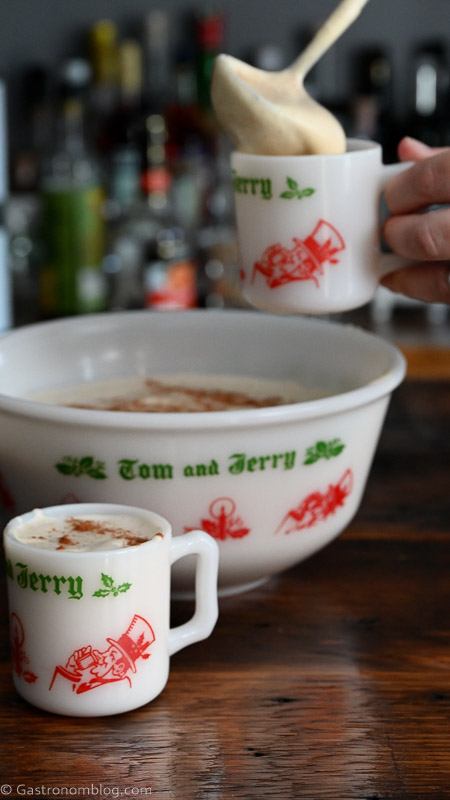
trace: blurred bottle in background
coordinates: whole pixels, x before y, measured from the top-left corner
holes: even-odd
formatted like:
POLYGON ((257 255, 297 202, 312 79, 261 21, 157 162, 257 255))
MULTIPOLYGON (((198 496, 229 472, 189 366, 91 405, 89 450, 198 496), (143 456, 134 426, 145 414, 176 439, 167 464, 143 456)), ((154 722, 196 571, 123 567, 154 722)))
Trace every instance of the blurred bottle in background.
POLYGON ((234 197, 230 177, 230 145, 225 137, 219 135, 216 156, 210 174, 210 183, 206 197, 205 210, 197 234, 197 239, 199 258, 199 283, 200 305, 210 308, 222 308, 228 305, 238 305, 243 302, 238 289, 238 259, 234 215, 234 197))
POLYGON ((449 143, 448 138, 448 111, 450 79, 449 64, 446 43, 440 41, 421 44, 415 48, 411 56, 410 68, 412 88, 412 98, 410 114, 406 122, 407 132, 431 146, 444 146, 449 143))
POLYGON ((11 175, 12 191, 22 193, 37 192, 39 184, 42 159, 49 149, 51 141, 53 121, 53 98, 51 78, 49 72, 39 65, 31 65, 25 69, 22 78, 22 99, 24 111, 24 129, 26 133, 26 140, 23 146, 16 150, 12 163, 11 175))
POLYGON ((144 19, 143 41, 145 78, 144 85, 145 111, 146 115, 153 113, 163 113, 171 100, 173 90, 172 75, 172 56, 170 42, 169 18, 167 13, 161 9, 154 9, 148 13, 144 19))
POLYGON ((196 17, 196 46, 197 50, 196 63, 197 91, 198 103, 201 109, 211 109, 211 95, 210 90, 215 57, 222 51, 224 40, 224 16, 220 10, 212 9, 196 17))
POLYGON ((22 311, 36 306, 36 318, 112 309, 212 306, 227 304, 227 282, 236 265, 233 205, 229 167, 229 146, 219 131, 210 103, 210 85, 215 55, 224 48, 224 14, 209 6, 206 12, 195 13, 181 33, 171 29, 171 19, 165 8, 153 9, 144 17, 142 39, 122 37, 115 21, 103 18, 89 28, 87 39, 88 59, 72 59, 64 64, 61 80, 43 71, 33 88, 36 134, 28 138, 33 152, 33 177, 27 197, 33 197, 37 205, 19 207, 15 199, 10 218, 17 301, 20 320, 31 321, 22 311), (58 132, 53 137, 43 136, 44 109, 49 109, 58 132))
POLYGON ((195 20, 196 66, 197 101, 199 125, 207 151, 214 154, 218 130, 217 123, 211 106, 211 85, 212 75, 215 58, 224 48, 224 14, 220 11, 213 8, 205 13, 198 15, 195 20))
POLYGON ((124 148, 138 150, 139 138, 142 128, 143 110, 143 57, 142 48, 139 42, 133 39, 126 39, 118 46, 118 86, 117 103, 114 107, 112 112, 105 122, 108 132, 108 154, 124 148))
POLYGON ((136 40, 126 39, 119 45, 119 84, 120 88, 118 104, 107 123, 111 148, 106 154, 105 179, 108 195, 106 211, 110 226, 114 225, 124 212, 128 213, 131 207, 135 205, 139 197, 141 173, 143 162, 141 148, 143 121, 143 75, 142 48, 136 40))
POLYGON ((370 46, 358 51, 353 58, 353 68, 352 72, 356 77, 354 89, 350 106, 351 124, 350 135, 360 138, 377 141, 382 145, 384 160, 389 163, 397 160, 396 151, 398 133, 393 106, 393 70, 390 56, 384 47, 376 46, 370 46))
POLYGON ((145 151, 143 159, 129 152, 121 151, 115 154, 115 161, 120 163, 121 178, 117 181, 119 165, 115 164, 107 208, 114 207, 114 215, 109 214, 108 225, 109 232, 107 253, 104 264, 108 282, 108 308, 113 310, 144 308, 144 264, 147 251, 154 240, 164 215, 171 178, 166 166, 165 146, 166 130, 164 118, 157 114, 150 114, 143 122, 145 137, 145 151))
POLYGON ((31 193, 17 193, 9 197, 6 212, 6 221, 9 240, 9 258, 10 274, 12 282, 13 316, 15 325, 21 325, 35 322, 39 316, 38 279, 39 270, 42 258, 41 223, 41 208, 39 195, 31 193))
POLYGON ((154 236, 147 244, 145 255, 144 272, 144 302, 146 307, 156 309, 186 309, 195 307, 198 301, 197 278, 197 269, 192 242, 186 229, 180 222, 174 210, 171 192, 172 179, 167 164, 165 147, 167 139, 167 127, 163 115, 151 115, 147 120, 146 130, 147 134, 147 168, 144 178, 148 204, 155 226, 154 236))
POLYGON ((67 315, 101 310, 105 308, 105 284, 102 272, 104 249, 103 193, 99 162, 87 147, 84 127, 85 99, 90 77, 90 68, 86 61, 78 59, 66 63, 62 71, 56 138, 54 150, 44 164, 41 184, 42 202, 42 226, 44 258, 39 277, 39 293, 41 313, 45 316, 67 315))
POLYGON ((1 211, 0 224, 0 333, 11 327, 13 321, 12 316, 11 278, 8 239, 8 232, 6 228, 5 211, 8 193, 8 171, 7 148, 7 117, 6 90, 4 82, 0 80, 0 207, 1 211))
POLYGON ((92 26, 89 32, 89 57, 92 73, 92 80, 90 88, 89 107, 90 133, 95 148, 103 154, 111 150, 113 145, 109 122, 118 105, 119 99, 119 57, 118 28, 112 20, 104 19, 92 26))

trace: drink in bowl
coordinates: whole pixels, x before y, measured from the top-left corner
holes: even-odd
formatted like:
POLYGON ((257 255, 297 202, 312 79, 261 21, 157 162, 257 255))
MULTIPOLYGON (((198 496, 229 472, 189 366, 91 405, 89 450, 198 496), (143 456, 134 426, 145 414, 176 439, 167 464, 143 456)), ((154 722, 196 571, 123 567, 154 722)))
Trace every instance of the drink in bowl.
MULTIPOLYGON (((217 541, 220 551, 219 586, 221 593, 239 592, 294 565, 326 545, 346 527, 359 506, 390 396, 405 374, 404 359, 395 347, 354 327, 305 318, 267 315, 250 311, 197 311, 182 313, 123 312, 42 323, 13 331, 0 341, 0 465, 3 506, 9 518, 33 508, 75 502, 112 502, 152 509, 170 519, 176 537, 201 528, 217 541)), ((191 590, 192 565, 186 557, 173 570, 173 589, 180 594, 191 590)))

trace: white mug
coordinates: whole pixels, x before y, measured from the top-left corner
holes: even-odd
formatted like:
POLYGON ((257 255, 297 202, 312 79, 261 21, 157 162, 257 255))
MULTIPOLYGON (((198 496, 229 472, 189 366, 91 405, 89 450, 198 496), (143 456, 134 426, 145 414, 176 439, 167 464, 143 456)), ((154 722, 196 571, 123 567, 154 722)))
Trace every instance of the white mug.
POLYGON ((83 552, 43 549, 16 539, 16 533, 38 513, 34 511, 12 519, 4 530, 4 547, 6 558, 12 658, 14 684, 19 694, 35 706, 55 713, 73 716, 96 716, 120 713, 142 706, 160 694, 168 680, 170 656, 186 646, 209 636, 218 617, 217 592, 218 550, 216 542, 204 532, 194 531, 173 540, 170 522, 153 512, 129 506, 90 503, 58 506, 42 509, 46 517, 68 518, 93 514, 112 515, 127 514, 145 522, 149 540, 133 546, 83 552), (196 592, 196 611, 191 620, 175 628, 169 628, 171 564, 188 555, 197 555, 196 592))
POLYGON ((363 305, 372 299, 381 277, 388 272, 405 265, 406 261, 398 256, 382 254, 380 239, 380 196, 387 178, 411 165, 405 163, 383 166, 381 146, 376 143, 360 140, 348 140, 347 152, 341 155, 274 156, 232 153, 232 165, 240 262, 241 293, 253 306, 272 312, 321 314, 343 312, 363 305))

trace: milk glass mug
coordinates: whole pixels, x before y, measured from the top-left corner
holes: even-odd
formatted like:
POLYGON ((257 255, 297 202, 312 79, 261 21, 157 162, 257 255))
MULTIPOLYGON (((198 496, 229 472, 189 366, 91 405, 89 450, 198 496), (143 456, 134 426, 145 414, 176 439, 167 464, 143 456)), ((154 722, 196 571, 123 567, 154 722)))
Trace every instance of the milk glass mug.
POLYGON ((110 504, 75 504, 44 508, 45 516, 66 518, 96 514, 108 515, 127 514, 145 522, 149 540, 141 544, 109 550, 76 551, 43 549, 17 540, 15 532, 32 519, 35 511, 10 520, 4 532, 4 548, 6 557, 13 679, 18 693, 33 705, 51 712, 73 716, 95 716, 121 713, 144 705, 161 693, 168 679, 170 656, 186 646, 209 636, 218 617, 217 591, 218 549, 216 542, 204 532, 194 531, 173 539, 170 523, 155 513, 135 507, 110 504), (171 564, 187 555, 197 555, 196 590, 196 611, 191 620, 175 628, 169 628, 171 564))
POLYGON ((234 152, 231 157, 240 261, 241 294, 253 305, 264 310, 283 313, 302 313, 321 314, 346 311, 360 306, 371 300, 383 275, 410 262, 392 254, 382 254, 380 239, 380 198, 383 187, 389 177, 411 165, 406 163, 383 166, 381 147, 377 143, 359 140, 348 140, 347 152, 341 155, 274 156, 255 155, 234 152))

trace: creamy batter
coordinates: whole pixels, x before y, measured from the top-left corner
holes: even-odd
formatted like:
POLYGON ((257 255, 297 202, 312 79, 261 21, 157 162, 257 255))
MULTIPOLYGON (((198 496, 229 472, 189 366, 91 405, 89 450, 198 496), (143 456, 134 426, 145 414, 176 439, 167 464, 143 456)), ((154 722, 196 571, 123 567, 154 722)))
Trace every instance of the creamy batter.
POLYGON ((355 20, 368 0, 341 0, 338 6, 323 25, 305 50, 289 68, 278 72, 269 72, 254 68, 228 55, 220 55, 215 62, 212 85, 212 102, 219 121, 224 130, 230 137, 236 149, 241 152, 268 155, 336 154, 345 152, 346 142, 345 134, 338 120, 326 109, 311 98, 304 88, 304 79, 314 65, 355 20))

